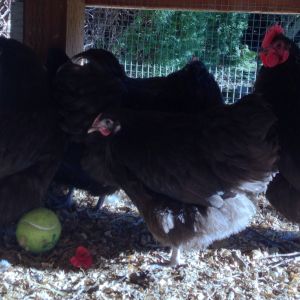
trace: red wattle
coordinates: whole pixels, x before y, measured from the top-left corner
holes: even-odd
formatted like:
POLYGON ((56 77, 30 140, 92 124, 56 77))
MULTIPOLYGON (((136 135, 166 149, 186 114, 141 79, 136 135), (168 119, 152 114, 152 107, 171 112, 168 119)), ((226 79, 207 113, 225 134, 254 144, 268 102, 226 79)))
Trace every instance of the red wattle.
POLYGON ((272 68, 287 61, 287 60, 289 57, 289 52, 288 50, 284 51, 282 55, 278 54, 275 50, 271 49, 268 49, 270 50, 266 53, 267 52, 262 52, 259 54, 263 64, 266 67, 272 68))
POLYGON ((111 132, 108 128, 104 127, 100 127, 102 128, 99 128, 99 132, 104 136, 108 136, 112 133, 111 132))
POLYGON ((277 54, 272 52, 268 54, 267 57, 267 66, 271 68, 277 66, 280 62, 280 60, 277 54))
POLYGON ((289 57, 289 51, 287 50, 285 50, 282 57, 281 62, 282 63, 286 61, 287 61, 287 60, 289 57))

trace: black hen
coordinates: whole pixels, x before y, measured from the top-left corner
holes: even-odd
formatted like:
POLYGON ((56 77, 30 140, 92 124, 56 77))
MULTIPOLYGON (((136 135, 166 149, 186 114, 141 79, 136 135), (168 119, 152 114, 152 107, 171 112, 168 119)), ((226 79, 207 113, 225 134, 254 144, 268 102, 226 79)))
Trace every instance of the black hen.
POLYGON ((107 64, 89 63, 80 66, 80 59, 74 59, 77 63, 70 62, 61 67, 59 71, 56 75, 54 93, 59 106, 60 113, 62 120, 62 127, 64 131, 72 137, 74 141, 79 142, 84 141, 89 124, 96 116, 98 111, 111 107, 119 106, 126 92, 126 88, 119 77, 114 71, 114 65, 107 64))
POLYGON ((90 49, 75 56, 74 60, 85 60, 90 63, 95 63, 102 68, 102 72, 109 74, 113 74, 115 77, 120 78, 126 87, 126 95, 124 95, 122 106, 128 108, 143 110, 149 110, 165 112, 169 112, 190 113, 194 114, 203 111, 208 108, 223 104, 223 99, 218 85, 213 76, 208 71, 205 65, 200 61, 195 59, 190 62, 184 67, 178 71, 172 73, 165 77, 137 78, 131 78, 127 76, 123 68, 115 57, 109 52, 102 49, 90 49))
POLYGON ((15 40, 0 38, 0 129, 0 208, 1 214, 0 221, 1 225, 16 221, 19 216, 28 210, 40 206, 60 160, 64 145, 62 132, 58 126, 58 115, 49 93, 48 81, 46 72, 33 51, 15 40))
POLYGON ((255 91, 261 93, 271 106, 278 119, 276 126, 277 133, 279 137, 280 147, 279 173, 269 186, 266 194, 268 199, 276 209, 286 217, 292 221, 300 222, 300 138, 300 122, 299 118, 300 108, 300 51, 297 45, 283 34, 283 30, 280 26, 276 25, 269 29, 265 36, 262 46, 262 51, 260 55, 264 65, 260 71, 255 86, 255 91))
POLYGON ((183 69, 164 77, 158 77, 146 79, 135 79, 127 77, 123 68, 118 61, 110 52, 99 49, 93 49, 79 54, 61 68, 56 76, 55 89, 56 98, 59 102, 61 115, 63 119, 63 128, 72 138, 75 143, 69 148, 63 164, 55 178, 58 182, 69 184, 86 189, 94 194, 98 193, 103 198, 106 194, 114 192, 114 187, 105 186, 92 180, 89 175, 81 170, 80 161, 87 151, 91 155, 99 155, 93 151, 93 146, 88 146, 88 150, 83 144, 86 137, 86 133, 92 121, 99 112, 111 107, 120 107, 131 108, 135 110, 145 110, 175 112, 183 112, 193 114, 203 111, 210 107, 223 105, 223 101, 219 87, 213 77, 207 70, 202 62, 194 61, 186 65, 183 69))
POLYGON ((56 80, 56 94, 61 106, 61 113, 64 118, 64 130, 73 135, 75 140, 84 140, 88 127, 99 111, 102 111, 109 107, 119 107, 128 108, 136 110, 148 110, 152 111, 186 113, 195 114, 203 111, 210 107, 223 105, 223 99, 218 85, 211 74, 207 70, 203 63, 199 61, 193 61, 188 64, 182 69, 165 77, 158 77, 141 79, 131 78, 127 77, 123 68, 118 61, 110 52, 99 49, 93 49, 79 54, 73 58, 74 63, 67 64, 58 72, 56 80))
MULTIPOLYGON (((76 188, 89 191, 93 196, 100 196, 100 200, 97 205, 100 205, 106 194, 111 193, 110 189, 102 185, 94 180, 85 172, 83 170, 80 163, 85 147, 83 143, 78 143, 70 141, 68 136, 65 136, 65 148, 62 160, 57 171, 54 176, 52 184, 49 189, 47 196, 47 205, 53 208, 61 208, 70 207, 72 204, 72 199, 74 188, 76 188)), ((46 66, 50 86, 53 87, 57 71, 65 64, 70 63, 70 59, 62 49, 58 48, 49 48, 47 57, 46 66)))
POLYGON ((142 214, 150 230, 159 241, 172 247, 174 251, 171 263, 177 263, 178 249, 196 246, 203 249, 215 240, 224 238, 245 228, 256 209, 247 195, 264 191, 271 178, 274 164, 277 158, 277 145, 272 133, 272 127, 275 121, 275 117, 260 97, 253 95, 232 106, 221 106, 199 115, 171 114, 152 112, 140 112, 122 109, 115 112, 100 114, 94 121, 89 131, 93 145, 93 152, 99 154, 87 156, 82 164, 90 174, 100 181, 123 188, 142 214))

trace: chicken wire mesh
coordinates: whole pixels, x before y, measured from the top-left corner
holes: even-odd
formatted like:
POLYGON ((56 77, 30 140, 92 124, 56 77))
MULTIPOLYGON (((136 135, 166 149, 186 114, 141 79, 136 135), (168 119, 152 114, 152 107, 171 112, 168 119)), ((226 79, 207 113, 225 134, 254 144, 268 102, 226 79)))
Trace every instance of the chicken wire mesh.
POLYGON ((141 77, 164 76, 182 67, 193 57, 197 57, 203 61, 214 75, 220 86, 225 99, 229 104, 251 91, 260 63, 257 56, 262 38, 267 28, 274 23, 280 23, 285 29, 288 36, 299 42, 300 36, 300 14, 280 14, 233 13, 169 10, 147 10, 104 8, 86 8, 85 25, 85 49, 94 48, 103 48, 113 52, 124 66, 127 73, 130 77, 141 77))
POLYGON ((9 37, 10 35, 10 20, 11 4, 11 0, 0 0, 0 36, 9 37))

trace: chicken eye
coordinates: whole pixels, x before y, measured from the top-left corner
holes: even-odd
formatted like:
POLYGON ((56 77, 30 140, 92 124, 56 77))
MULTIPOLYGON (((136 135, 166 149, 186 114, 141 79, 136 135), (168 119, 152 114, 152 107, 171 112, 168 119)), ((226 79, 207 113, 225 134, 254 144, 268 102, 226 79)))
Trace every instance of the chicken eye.
POLYGON ((274 48, 279 49, 277 50, 282 49, 284 48, 284 42, 283 41, 279 41, 275 43, 274 48))
POLYGON ((110 119, 105 119, 104 122, 105 126, 108 127, 108 128, 113 126, 114 122, 110 119))

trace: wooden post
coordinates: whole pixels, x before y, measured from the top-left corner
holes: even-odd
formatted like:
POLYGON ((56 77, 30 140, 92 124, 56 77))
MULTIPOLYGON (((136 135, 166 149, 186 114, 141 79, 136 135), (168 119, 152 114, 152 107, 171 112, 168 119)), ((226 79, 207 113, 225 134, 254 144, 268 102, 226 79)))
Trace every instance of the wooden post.
POLYGON ((43 61, 45 60, 47 53, 48 47, 58 47, 64 49, 69 56, 71 56, 83 50, 84 15, 85 1, 83 0, 24 0, 24 43, 31 47, 36 51, 43 61))

